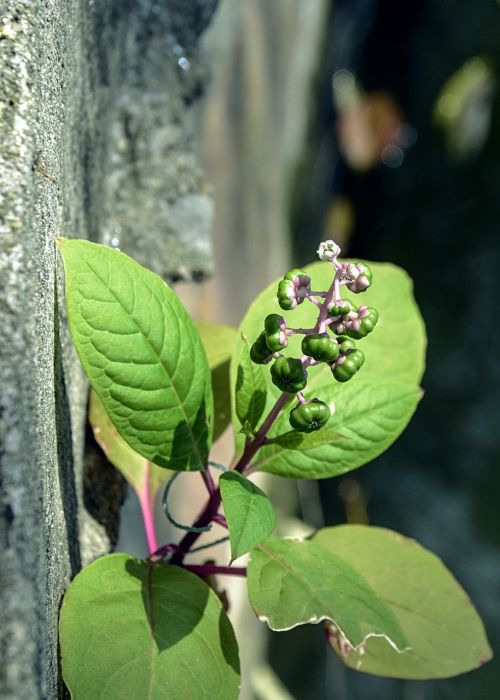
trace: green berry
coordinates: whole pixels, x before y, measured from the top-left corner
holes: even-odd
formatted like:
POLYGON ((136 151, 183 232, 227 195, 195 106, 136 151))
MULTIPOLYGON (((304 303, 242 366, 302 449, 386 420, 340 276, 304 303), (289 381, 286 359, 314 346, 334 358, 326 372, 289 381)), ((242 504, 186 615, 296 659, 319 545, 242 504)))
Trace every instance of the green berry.
POLYGON ((371 307, 361 307, 358 311, 359 317, 351 322, 349 328, 346 328, 345 333, 351 337, 357 339, 365 338, 369 333, 373 331, 378 321, 379 316, 377 310, 371 307))
POLYGON ((361 367, 363 365, 365 358, 363 353, 359 350, 351 350, 346 355, 342 355, 332 368, 333 374, 336 380, 340 382, 345 382, 351 379, 361 367))
POLYGON ((299 269, 294 269, 286 273, 283 280, 279 282, 277 295, 279 306, 285 310, 295 309, 304 299, 310 292, 310 285, 311 279, 305 272, 299 269))
POLYGON ((347 315, 350 312, 356 312, 356 306, 349 300, 345 299, 340 299, 328 305, 328 314, 330 317, 343 316, 347 315))
POLYGON ((296 291, 295 286, 292 281, 284 279, 279 282, 277 296, 280 307, 285 310, 290 310, 296 308, 297 304, 296 295, 296 291))
POLYGON ((318 361, 330 363, 334 362, 339 357, 339 347, 336 341, 325 335, 319 334, 311 334, 304 337, 301 345, 303 353, 318 361))
POLYGON ((283 349, 288 345, 288 340, 285 333, 286 327, 285 319, 281 316, 277 314, 271 314, 266 317, 264 324, 266 344, 271 353, 278 352, 283 349))
POLYGON ((266 364, 270 360, 271 356, 271 352, 267 346, 265 332, 262 332, 253 344, 250 349, 250 357, 253 362, 259 364, 266 364))
POLYGON ((285 274, 284 279, 292 281, 297 285, 306 287, 310 285, 311 279, 302 269, 294 268, 285 274))
POLYGON ((293 394, 303 390, 307 383, 307 374, 300 360, 282 356, 277 358, 271 369, 271 377, 273 382, 281 391, 293 394))
POLYGON ((349 266, 354 270, 355 270, 359 273, 354 281, 346 286, 354 293, 360 293, 365 291, 372 285, 373 275, 370 268, 366 263, 357 262, 349 266))
POLYGON ((351 338, 346 335, 341 335, 336 338, 336 340, 339 346, 339 354, 343 355, 352 350, 356 350, 356 344, 351 338))
POLYGON ((300 432, 312 432, 318 430, 326 425, 331 415, 329 407, 323 402, 318 399, 314 399, 310 402, 299 405, 291 411, 289 418, 290 425, 296 430, 300 432))

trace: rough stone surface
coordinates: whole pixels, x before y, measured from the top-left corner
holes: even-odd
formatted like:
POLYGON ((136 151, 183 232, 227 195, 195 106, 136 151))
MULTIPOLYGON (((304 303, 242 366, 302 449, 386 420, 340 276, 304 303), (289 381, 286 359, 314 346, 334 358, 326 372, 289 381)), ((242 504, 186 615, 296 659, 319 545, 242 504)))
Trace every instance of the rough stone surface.
POLYGON ((61 276, 53 243, 54 235, 88 238, 117 245, 169 279, 201 277, 211 269, 208 238, 212 205, 192 145, 193 105, 207 77, 197 49, 198 38, 210 20, 216 1, 197 2, 133 0, 0 0, 0 322, 3 334, 0 356, 0 476, 1 480, 0 549, 0 696, 5 700, 61 697, 57 657, 57 615, 63 591, 80 566, 108 549, 116 511, 107 522, 88 509, 89 499, 83 497, 83 448, 85 431, 86 385, 65 329, 61 276))

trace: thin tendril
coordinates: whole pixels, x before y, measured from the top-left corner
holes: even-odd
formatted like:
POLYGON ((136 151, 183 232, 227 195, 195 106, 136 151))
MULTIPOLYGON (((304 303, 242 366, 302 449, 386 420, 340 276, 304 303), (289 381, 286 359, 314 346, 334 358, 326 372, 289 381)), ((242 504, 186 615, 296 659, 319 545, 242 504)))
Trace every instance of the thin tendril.
POLYGON ((228 471, 228 468, 225 466, 219 463, 212 461, 208 461, 208 465, 217 469, 220 471, 224 472, 228 471))
POLYGON ((183 472, 176 472, 167 483, 163 493, 162 504, 165 515, 172 525, 177 528, 189 532, 201 533, 210 531, 212 527, 211 524, 203 527, 198 527, 185 525, 178 522, 171 515, 168 505, 168 499, 171 488, 175 480, 183 472))

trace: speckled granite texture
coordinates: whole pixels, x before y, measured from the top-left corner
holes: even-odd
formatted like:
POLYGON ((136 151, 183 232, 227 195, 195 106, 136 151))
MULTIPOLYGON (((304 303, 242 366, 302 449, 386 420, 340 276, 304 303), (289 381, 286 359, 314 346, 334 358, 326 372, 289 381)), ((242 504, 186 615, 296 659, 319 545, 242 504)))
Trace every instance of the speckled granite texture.
POLYGON ((208 77, 196 46, 200 35, 209 22, 217 1, 81 0, 0 0, 0 324, 2 335, 0 350, 0 476, 1 480, 0 547, 0 697, 4 700, 30 700, 62 697, 57 662, 57 617, 60 600, 70 579, 82 565, 110 548, 106 530, 85 508, 82 494, 86 385, 65 329, 62 288, 53 241, 54 236, 84 237, 118 246, 169 279, 204 277, 211 268, 209 234, 213 207, 194 150, 192 137, 195 103, 208 77))

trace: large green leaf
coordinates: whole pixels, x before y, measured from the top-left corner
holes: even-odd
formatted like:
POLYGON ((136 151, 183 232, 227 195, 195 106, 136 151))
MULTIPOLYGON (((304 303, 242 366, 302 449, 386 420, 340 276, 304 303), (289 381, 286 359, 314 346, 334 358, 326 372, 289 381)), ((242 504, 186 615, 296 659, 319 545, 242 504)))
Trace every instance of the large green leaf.
POLYGON ((198 330, 206 352, 212 377, 212 385, 214 401, 214 420, 213 441, 218 438, 229 424, 231 419, 230 377, 229 372, 230 361, 237 335, 236 329, 225 325, 205 322, 196 322, 196 326, 198 330))
POLYGON ((64 598, 60 618, 60 640, 63 677, 74 700, 122 700, 126 698, 160 700, 194 700, 218 698, 232 700, 238 698, 239 666, 237 645, 231 625, 216 594, 197 576, 175 566, 151 565, 123 554, 113 554, 97 560, 75 577, 64 598))
POLYGON ((326 445, 330 445, 334 442, 343 438, 343 436, 329 427, 324 427, 321 430, 309 433, 299 432, 295 430, 291 430, 268 440, 266 444, 275 444, 282 448, 289 450, 297 450, 301 451, 308 450, 326 445))
POLYGON ((480 666, 490 659, 492 655, 482 624, 468 596, 438 558, 415 542, 389 530, 358 525, 346 525, 321 530, 314 536, 314 542, 348 562, 363 576, 393 612, 408 642, 408 649, 403 653, 397 653, 377 638, 367 640, 363 654, 356 650, 343 648, 334 633, 331 638, 332 647, 347 665, 358 670, 378 675, 411 679, 443 678, 466 672, 480 666))
POLYGON ((183 306, 163 280, 125 255, 108 247, 84 241, 57 239, 64 263, 68 320, 73 341, 89 381, 103 403, 107 413, 120 434, 134 450, 155 464, 176 470, 200 470, 206 463, 211 440, 213 403, 208 363, 199 335, 183 306))
MULTIPOLYGON (((272 444, 261 449, 254 464, 254 470, 269 472, 283 477, 320 479, 336 476, 360 467, 380 454, 392 444, 408 423, 420 398, 420 390, 414 387, 379 380, 375 382, 366 381, 346 386, 339 397, 334 386, 323 387, 316 390, 315 395, 335 409, 327 427, 326 442, 321 441, 321 429, 314 435, 318 435, 318 447, 309 448, 307 440, 302 448, 283 449, 288 445, 272 444), (337 436, 334 440, 328 439, 331 433, 337 436)), ((271 436, 289 428, 288 414, 282 414, 271 431, 271 436)))
POLYGON ((283 631, 305 623, 315 624, 324 620, 329 621, 336 626, 344 641, 349 647, 362 649, 366 644, 367 639, 375 635, 383 637, 385 644, 400 650, 406 648, 406 640, 393 613, 381 597, 374 592, 362 576, 347 562, 312 541, 299 541, 271 537, 253 549, 248 567, 248 586, 250 601, 257 616, 274 630, 283 631))
POLYGON ((219 485, 229 530, 231 551, 231 559, 234 560, 246 553, 254 546, 269 536, 276 526, 276 516, 272 505, 264 492, 252 482, 237 472, 229 471, 220 476, 219 485))
MULTIPOLYGON (((374 276, 373 286, 363 294, 355 295, 344 289, 342 295, 358 305, 364 304, 376 307, 380 315, 379 324, 372 334, 358 342, 358 347, 363 350, 366 360, 358 374, 344 385, 335 381, 328 366, 323 364, 310 368, 308 384, 304 392, 307 398, 320 398, 335 407, 335 414, 328 424, 329 428, 346 435, 346 439, 335 442, 335 447, 341 450, 343 465, 339 468, 322 468, 320 463, 331 448, 325 447, 322 451, 308 450, 303 459, 275 445, 259 452, 256 459, 260 462, 266 454, 267 471, 275 471, 269 467, 269 455, 280 456, 280 465, 276 467, 276 473, 293 476, 321 478, 345 472, 362 465, 382 452, 396 439, 407 424, 417 404, 417 388, 424 369, 426 339, 423 322, 413 297, 411 280, 404 271, 390 264, 370 263, 374 276), (380 426, 376 425, 378 418, 369 409, 382 407, 380 426), (348 416, 349 443, 343 425, 344 416, 348 416), (392 407, 384 411, 384 402, 390 394, 392 407), (376 433, 376 441, 370 447, 371 433, 376 433), (365 444, 363 450, 358 452, 359 443, 365 444), (397 406, 401 407, 401 416, 397 417, 397 406), (292 464, 290 468, 282 466, 284 462, 292 464)), ((317 317, 317 307, 306 301, 293 311, 281 311, 276 298, 277 280, 261 293, 251 305, 240 326, 240 333, 252 343, 262 330, 264 318, 272 312, 285 316, 288 327, 297 328, 313 327, 317 317)), ((316 290, 325 290, 331 285, 332 267, 329 263, 317 262, 304 268, 312 278, 312 287, 316 290)), ((267 414, 281 393, 273 384, 268 369, 264 367, 267 389, 266 405, 262 413, 267 414)), ((237 339, 231 366, 231 385, 236 388, 238 367, 243 340, 237 339)), ((302 334, 290 337, 286 355, 300 358, 302 334)), ((275 436, 288 430, 288 407, 270 435, 275 436)))
POLYGON ((133 450, 121 437, 108 416, 101 401, 95 392, 91 389, 89 404, 89 421, 92 427, 95 438, 108 459, 122 474, 137 494, 141 502, 147 496, 152 503, 159 489, 169 477, 169 471, 155 465, 150 462, 133 450))

